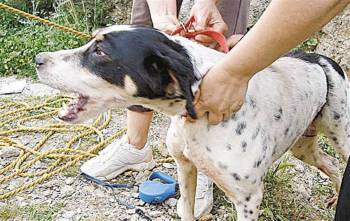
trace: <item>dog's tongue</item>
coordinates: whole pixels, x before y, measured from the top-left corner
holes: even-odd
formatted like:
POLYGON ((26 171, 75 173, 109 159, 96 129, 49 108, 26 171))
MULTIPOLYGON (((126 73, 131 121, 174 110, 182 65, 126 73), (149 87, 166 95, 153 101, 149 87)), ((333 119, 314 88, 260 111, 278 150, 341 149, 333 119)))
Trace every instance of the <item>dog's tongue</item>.
POLYGON ((64 121, 71 121, 75 120, 78 116, 78 112, 84 110, 84 106, 87 102, 88 101, 88 97, 87 96, 79 95, 79 97, 67 105, 66 105, 60 110, 58 114, 58 118, 64 121))

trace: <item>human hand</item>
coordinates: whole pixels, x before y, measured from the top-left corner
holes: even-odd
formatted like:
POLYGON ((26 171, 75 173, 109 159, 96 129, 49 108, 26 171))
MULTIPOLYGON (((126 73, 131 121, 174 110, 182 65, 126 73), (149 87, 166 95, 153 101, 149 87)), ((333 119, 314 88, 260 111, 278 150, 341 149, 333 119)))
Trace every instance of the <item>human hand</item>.
MULTIPOLYGON (((238 75, 234 75, 227 70, 219 64, 211 68, 207 74, 202 80, 199 91, 196 95, 194 103, 196 112, 199 119, 207 114, 209 124, 217 124, 224 120, 228 120, 232 114, 240 109, 244 102, 249 79, 249 78, 240 76, 238 75)), ((187 120, 192 121, 192 118, 187 120)))
POLYGON ((153 27, 162 31, 168 34, 171 34, 176 28, 180 26, 180 22, 178 20, 176 16, 172 15, 164 15, 162 16, 158 16, 153 19, 153 27))
MULTIPOLYGON (((195 18, 195 22, 193 24, 196 31, 202 31, 207 29, 219 32, 223 34, 228 30, 228 26, 227 25, 224 21, 222 17, 215 4, 215 0, 197 0, 191 10, 190 16, 195 18)), ((209 45, 213 43, 213 39, 209 37, 201 35, 197 35, 199 36, 196 36, 196 40, 203 43, 203 44, 208 46, 209 45)))

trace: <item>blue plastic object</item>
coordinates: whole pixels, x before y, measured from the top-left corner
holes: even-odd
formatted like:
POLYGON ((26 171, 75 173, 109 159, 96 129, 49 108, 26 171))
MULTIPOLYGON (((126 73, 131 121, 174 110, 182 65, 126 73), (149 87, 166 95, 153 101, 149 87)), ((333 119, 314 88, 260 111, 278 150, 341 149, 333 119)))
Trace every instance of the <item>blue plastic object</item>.
POLYGON ((142 183, 139 187, 139 198, 143 201, 147 203, 151 203, 154 204, 159 203, 164 201, 175 194, 176 190, 176 181, 172 177, 165 173, 158 171, 154 171, 150 176, 148 180, 142 183), (156 181, 153 179, 158 179, 161 181, 156 181))

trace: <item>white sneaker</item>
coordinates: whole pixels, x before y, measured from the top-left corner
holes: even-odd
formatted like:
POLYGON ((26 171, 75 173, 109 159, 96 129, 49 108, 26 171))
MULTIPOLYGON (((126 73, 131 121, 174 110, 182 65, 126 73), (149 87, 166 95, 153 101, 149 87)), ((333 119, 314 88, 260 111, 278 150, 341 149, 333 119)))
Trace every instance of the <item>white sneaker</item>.
POLYGON ((86 174, 93 177, 103 180, 108 180, 112 179, 116 177, 120 174, 128 170, 139 171, 145 170, 149 170, 155 167, 156 163, 153 159, 152 152, 148 144, 146 144, 144 148, 140 150, 136 148, 132 145, 128 143, 128 139, 125 134, 121 139, 116 140, 106 147, 104 150, 100 151, 99 155, 91 159, 84 163, 81 167, 81 171, 86 174))
MULTIPOLYGON (((201 172, 199 170, 197 177, 197 183, 195 200, 195 204, 194 213, 195 219, 198 219, 210 213, 213 207, 213 182, 205 175, 201 172)), ((181 197, 177 205, 177 212, 181 218, 182 205, 183 201, 182 203, 181 197)))

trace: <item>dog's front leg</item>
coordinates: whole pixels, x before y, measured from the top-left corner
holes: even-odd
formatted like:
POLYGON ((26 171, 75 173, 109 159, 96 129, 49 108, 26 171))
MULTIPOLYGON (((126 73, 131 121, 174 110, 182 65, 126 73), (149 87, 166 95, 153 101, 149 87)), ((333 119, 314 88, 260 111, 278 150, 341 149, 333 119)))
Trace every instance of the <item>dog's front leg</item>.
POLYGON ((181 131, 177 129, 176 124, 172 123, 169 128, 166 141, 169 152, 174 158, 177 165, 178 177, 179 184, 180 188, 180 192, 181 196, 177 206, 178 215, 185 221, 190 221, 195 220, 194 215, 194 208, 196 188, 197 176, 197 170, 193 163, 187 159, 183 153, 185 145, 183 138, 181 135, 181 131))
POLYGON ((184 158, 175 158, 176 164, 177 164, 178 178, 180 188, 180 192, 181 196, 179 201, 178 204, 178 214, 181 218, 181 220, 188 221, 195 220, 194 215, 194 208, 196 188, 197 176, 197 170, 195 166, 188 160, 184 158))

